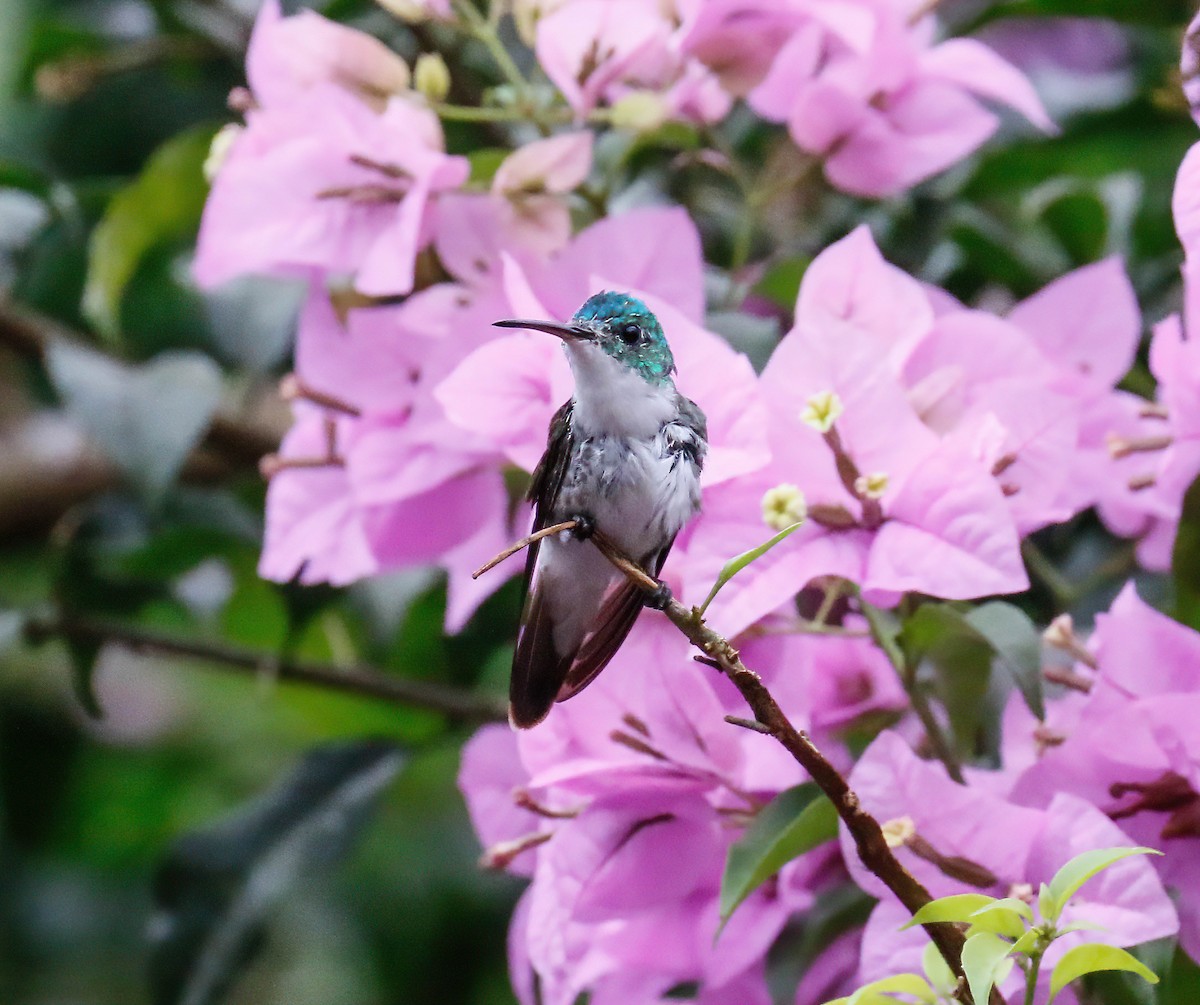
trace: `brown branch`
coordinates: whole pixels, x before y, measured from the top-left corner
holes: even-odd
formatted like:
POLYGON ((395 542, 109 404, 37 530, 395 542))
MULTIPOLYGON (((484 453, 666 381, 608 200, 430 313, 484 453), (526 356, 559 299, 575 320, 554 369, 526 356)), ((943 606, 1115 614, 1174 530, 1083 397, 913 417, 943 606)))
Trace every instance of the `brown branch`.
MULTIPOLYGON (((829 762, 804 731, 798 730, 792 725, 759 676, 745 666, 729 641, 707 626, 697 608, 689 608, 672 598, 662 610, 666 617, 734 684, 754 713, 755 721, 790 753, 833 804, 853 838, 860 860, 914 914, 933 899, 928 891, 894 856, 876 819, 861 807, 858 798, 835 767, 829 762)), ((965 940, 963 931, 956 924, 940 923, 923 926, 953 972, 960 978, 960 995, 965 1003, 972 1002, 962 969, 961 954, 965 940)), ((592 539, 601 552, 638 587, 648 593, 658 590, 658 582, 620 553, 608 539, 597 533, 592 539)), ((998 991, 992 990, 991 1005, 1004 1005, 998 991)))
POLYGON ((525 537, 506 548, 472 573, 472 579, 476 579, 520 551, 543 538, 565 531, 573 529, 576 525, 577 521, 573 519, 546 527, 525 537))
POLYGON ((506 703, 485 695, 478 695, 444 685, 392 676, 365 665, 344 667, 279 659, 270 654, 218 643, 187 640, 147 630, 89 618, 60 616, 56 617, 31 617, 25 624, 24 635, 33 644, 58 638, 79 643, 114 644, 138 653, 182 657, 204 661, 223 670, 271 677, 384 700, 399 705, 438 712, 457 722, 507 722, 506 703))

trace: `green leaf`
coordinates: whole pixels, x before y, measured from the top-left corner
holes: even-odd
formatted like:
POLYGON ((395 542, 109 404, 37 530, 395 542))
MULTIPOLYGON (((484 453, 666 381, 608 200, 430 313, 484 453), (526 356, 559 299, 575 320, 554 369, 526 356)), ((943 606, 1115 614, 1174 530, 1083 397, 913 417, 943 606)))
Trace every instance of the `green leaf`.
POLYGON ((329 745, 312 750, 280 785, 225 821, 178 839, 157 871, 154 883, 156 914, 152 923, 150 969, 154 1005, 216 1005, 264 944, 266 912, 305 875, 332 865, 345 854, 383 790, 404 764, 401 752, 390 742, 373 740, 329 745))
POLYGON ((94 675, 96 662, 102 645, 95 640, 78 640, 72 638, 65 641, 71 665, 71 685, 76 698, 88 716, 94 719, 103 718, 103 710, 94 691, 94 675))
POLYGON ((906 658, 899 641, 901 626, 893 613, 874 606, 863 600, 859 593, 859 602, 864 616, 868 623, 872 637, 896 669, 904 666, 906 658))
POLYGON ((922 958, 922 966, 931 986, 945 997, 957 988, 958 979, 945 960, 936 944, 931 941, 926 944, 922 958))
POLYGON ((215 129, 207 126, 190 129, 171 138, 154 152, 137 178, 111 199, 101 220, 92 233, 89 245, 87 273, 83 298, 83 313, 107 339, 115 339, 119 326, 120 305, 123 292, 145 254, 157 245, 187 237, 197 228, 207 193, 202 167, 210 148, 215 129))
POLYGON ((754 292, 767 298, 780 307, 790 311, 794 309, 803 277, 810 263, 808 258, 791 257, 776 262, 768 268, 754 288, 754 292))
POLYGON ((762 544, 737 556, 725 563, 708 595, 700 608, 702 615, 722 588, 738 573, 750 564, 760 558, 804 524, 799 521, 782 530, 762 544))
POLYGON ((1018 938, 1012 945, 1010 952, 1013 954, 1020 954, 1029 955, 1035 948, 1042 933, 1036 928, 1031 928, 1018 938))
POLYGON ((471 150, 467 155, 470 169, 469 184, 484 186, 490 185, 498 169, 510 152, 507 148, 484 147, 471 150))
POLYGON ((16 646, 21 639, 25 623, 25 617, 20 612, 11 610, 0 610, 0 657, 16 646))
POLYGON ((972 931, 985 931, 1005 936, 1014 939, 1020 938, 1027 931, 1020 915, 1015 911, 1005 907, 994 905, 974 913, 969 920, 972 931))
POLYGON ((1174 589, 1174 617, 1182 623, 1200 631, 1200 476, 1190 486, 1185 495, 1172 554, 1172 577, 1174 589))
POLYGON ((1008 897, 996 900, 987 908, 983 908, 981 912, 996 908, 1003 908, 1015 913, 1021 918, 1031 923, 1034 919, 1033 911, 1027 902, 1017 897, 1008 897))
POLYGON ((745 834, 730 847, 721 884, 720 915, 723 925, 740 903, 788 862, 836 837, 838 817, 832 804, 813 783, 804 783, 781 793, 759 812, 745 834))
POLYGON ((1048 889, 1049 905, 1053 914, 1047 915, 1043 906, 1043 919, 1055 923, 1070 899, 1088 879, 1122 859, 1139 854, 1161 855, 1159 851, 1144 847, 1125 847, 1123 848, 1097 849, 1085 852, 1073 858, 1060 868, 1050 882, 1048 889))
POLYGON ((1011 951, 1011 944, 992 933, 982 932, 969 937, 965 942, 962 953, 962 965, 973 1000, 977 1003, 986 1003, 1001 968, 1011 951))
POLYGON ((1040 883, 1038 899, 1038 909, 1040 917, 1045 920, 1050 920, 1051 914, 1054 913, 1054 900, 1047 883, 1040 883))
POLYGON ((955 748, 960 756, 974 758, 986 744, 984 735, 988 717, 988 698, 994 648, 984 635, 967 621, 962 613, 949 604, 926 603, 904 622, 898 640, 908 666, 916 667, 926 662, 933 670, 936 692, 949 717, 955 748))
POLYGON ((849 997, 847 1005, 860 1005, 871 996, 903 994, 911 995, 932 1005, 936 1000, 936 994, 923 977, 914 973, 903 973, 878 980, 862 987, 849 997))
POLYGON ((1159 982, 1157 975, 1128 952, 1117 947, 1098 943, 1078 946, 1067 951, 1054 968, 1051 980, 1050 1002, 1069 983, 1087 974, 1102 971, 1126 971, 1136 974, 1152 984, 1159 982))
POLYGON ((1045 719, 1041 636, 1031 619, 1017 607, 1002 601, 990 601, 970 611, 963 619, 984 637, 995 651, 993 666, 1001 669, 1012 679, 1032 713, 1040 720, 1045 719))
POLYGON ((979 911, 988 909, 996 903, 996 898, 982 894, 969 893, 946 896, 930 902, 919 909, 908 922, 903 925, 901 930, 924 924, 946 922, 970 922, 979 911))
POLYGON ((70 414, 150 502, 158 502, 174 480, 186 456, 206 428, 220 400, 222 385, 219 369, 208 357, 192 352, 167 352, 140 366, 127 366, 86 348, 59 341, 48 348, 46 359, 50 377, 70 414))

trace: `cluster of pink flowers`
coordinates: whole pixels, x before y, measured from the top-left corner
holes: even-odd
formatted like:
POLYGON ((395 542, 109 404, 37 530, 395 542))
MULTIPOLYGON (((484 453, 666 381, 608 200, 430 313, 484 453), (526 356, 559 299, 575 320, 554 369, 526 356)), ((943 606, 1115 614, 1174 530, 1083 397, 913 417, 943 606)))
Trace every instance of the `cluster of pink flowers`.
MULTIPOLYGON (((811 730, 897 840, 902 859, 937 895, 968 889, 1024 897, 1079 850, 1139 842, 1167 855, 1119 863, 1072 908, 1122 946, 1173 933, 1200 960, 1200 704, 1200 637, 1153 612, 1127 587, 1086 645, 1061 623, 1051 637, 1076 657, 1072 690, 1037 724, 1016 698, 1005 715, 1005 766, 959 785, 913 752, 907 699, 889 662, 852 615, 837 638, 799 634, 793 598, 808 586, 848 580, 873 604, 891 608, 906 593, 958 601, 1025 590, 1022 538, 1094 507, 1114 533, 1137 538, 1143 566, 1166 568, 1186 488, 1200 471, 1200 145, 1181 169, 1175 211, 1187 255, 1185 314, 1156 326, 1149 348, 1157 401, 1114 389, 1132 364, 1143 332, 1137 300, 1119 260, 1075 270, 1001 315, 967 307, 887 263, 864 226, 828 248, 806 270, 789 329, 761 374, 705 325, 705 269, 697 227, 682 208, 636 208, 572 232, 570 194, 592 172, 592 134, 581 126, 516 149, 486 185, 470 185, 467 159, 447 153, 437 114, 410 86, 408 66, 375 40, 309 13, 287 19, 267 0, 249 54, 245 125, 222 137, 194 270, 209 285, 249 271, 296 277, 309 283, 287 390, 296 423, 270 462, 264 577, 343 584, 400 566, 437 565, 448 573, 447 631, 459 630, 504 574, 471 580, 469 572, 526 529, 528 510, 513 504, 505 475, 537 463, 552 413, 571 393, 571 375, 556 342, 537 333, 508 334, 490 325, 502 317, 565 318, 602 287, 635 291, 664 322, 679 369, 679 388, 707 412, 710 438, 702 515, 680 537, 663 574, 685 601, 701 601, 725 561, 800 519, 804 526, 733 580, 710 607, 710 622, 733 638, 797 725, 811 730), (845 727, 882 715, 895 722, 856 761, 843 740, 845 727)), ((490 863, 531 878, 510 935, 513 978, 523 1002, 652 1002, 679 985, 696 985, 700 1002, 766 1003, 765 953, 792 917, 809 909, 825 888, 852 880, 881 900, 866 927, 839 938, 805 976, 798 1004, 913 966, 924 936, 898 930, 903 914, 843 841, 796 859, 743 904, 717 938, 719 884, 726 851, 770 798, 805 779, 772 740, 722 722, 742 708, 733 688, 690 660, 685 641, 661 619, 647 615, 599 681, 527 734, 489 726, 466 747, 461 783, 490 863)), ((934 43, 931 21, 890 0, 568 0, 516 6, 542 67, 580 119, 651 93, 669 116, 713 123, 740 98, 820 158, 833 185, 866 195, 894 193, 962 159, 997 127, 977 98, 999 100, 1048 128, 1039 100, 1013 67, 971 39, 934 43)))
POLYGON ((979 97, 1013 108, 1042 130, 1054 129, 1028 80, 988 47, 968 38, 934 43, 935 25, 922 4, 892 0, 682 0, 652 5, 635 0, 561 0, 538 5, 532 17, 537 58, 545 72, 580 117, 604 102, 633 116, 682 119, 702 124, 718 121, 742 98, 764 119, 785 124, 799 149, 824 160, 828 181, 847 192, 870 196, 892 195, 949 167, 978 148, 997 129, 998 118, 979 103, 979 97))

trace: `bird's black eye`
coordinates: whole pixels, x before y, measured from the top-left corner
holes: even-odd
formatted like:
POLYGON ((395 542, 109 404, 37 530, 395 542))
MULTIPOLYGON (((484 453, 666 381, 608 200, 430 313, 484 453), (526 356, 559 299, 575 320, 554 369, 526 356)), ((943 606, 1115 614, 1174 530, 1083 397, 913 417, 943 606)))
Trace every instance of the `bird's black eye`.
POLYGON ((629 323, 622 326, 619 331, 620 338, 626 343, 631 345, 635 344, 642 338, 643 332, 641 327, 635 323, 629 323))

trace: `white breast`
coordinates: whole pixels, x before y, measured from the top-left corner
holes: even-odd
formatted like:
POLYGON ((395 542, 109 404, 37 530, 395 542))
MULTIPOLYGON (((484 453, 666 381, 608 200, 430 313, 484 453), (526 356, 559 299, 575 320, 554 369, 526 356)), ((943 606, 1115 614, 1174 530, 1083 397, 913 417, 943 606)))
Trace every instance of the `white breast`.
POLYGON ((584 343, 566 343, 567 354, 575 380, 574 428, 583 435, 616 436, 648 439, 654 437, 675 411, 676 392, 672 382, 651 383, 595 345, 584 343))

